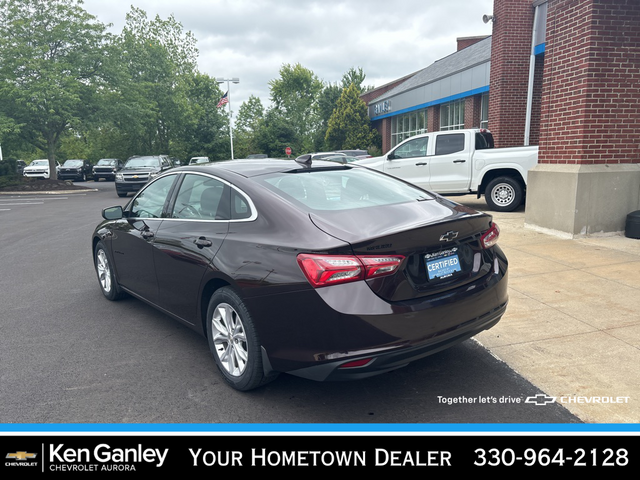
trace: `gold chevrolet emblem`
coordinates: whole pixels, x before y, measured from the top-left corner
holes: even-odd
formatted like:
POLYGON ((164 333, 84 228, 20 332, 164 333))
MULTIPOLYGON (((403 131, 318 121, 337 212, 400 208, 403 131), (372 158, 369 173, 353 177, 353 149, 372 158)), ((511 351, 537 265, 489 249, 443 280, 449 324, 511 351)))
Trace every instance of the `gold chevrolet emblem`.
POLYGON ((6 458, 9 459, 23 460, 35 458, 37 454, 33 453, 28 453, 23 451, 19 451, 19 452, 7 454, 6 458))
POLYGON ((132 178, 136 179, 139 178, 138 175, 134 175, 132 178))

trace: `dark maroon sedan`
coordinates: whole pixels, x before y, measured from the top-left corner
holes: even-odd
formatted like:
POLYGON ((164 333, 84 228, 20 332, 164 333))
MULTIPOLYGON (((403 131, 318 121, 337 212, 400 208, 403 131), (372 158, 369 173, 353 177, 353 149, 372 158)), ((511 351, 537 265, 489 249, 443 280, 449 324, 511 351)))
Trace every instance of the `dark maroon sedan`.
POLYGON ((507 259, 496 244, 499 232, 490 215, 474 211, 392 177, 358 166, 319 161, 258 159, 231 161, 173 169, 150 182, 123 208, 118 206, 103 210, 104 221, 96 228, 91 242, 101 291, 113 301, 126 292, 139 298, 207 336, 215 360, 226 381, 239 391, 258 387, 284 372, 315 380, 338 380, 362 378, 396 369, 466 339, 498 323, 507 305, 507 259))

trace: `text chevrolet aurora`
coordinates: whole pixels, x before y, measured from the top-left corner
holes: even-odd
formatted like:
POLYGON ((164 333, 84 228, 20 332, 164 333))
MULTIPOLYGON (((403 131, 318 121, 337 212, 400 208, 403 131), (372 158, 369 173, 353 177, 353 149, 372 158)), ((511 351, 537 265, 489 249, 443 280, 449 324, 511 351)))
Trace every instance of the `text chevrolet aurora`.
POLYGON ((103 296, 114 301, 126 292, 150 304, 206 336, 216 364, 225 380, 237 390, 250 390, 268 382, 283 372, 314 380, 341 380, 362 378, 393 370, 467 339, 499 322, 507 306, 507 260, 496 243, 500 232, 490 215, 467 208, 390 176, 357 165, 309 160, 308 156, 297 161, 266 159, 229 161, 176 168, 156 177, 125 205, 103 209, 103 220, 92 235, 93 258, 103 296))

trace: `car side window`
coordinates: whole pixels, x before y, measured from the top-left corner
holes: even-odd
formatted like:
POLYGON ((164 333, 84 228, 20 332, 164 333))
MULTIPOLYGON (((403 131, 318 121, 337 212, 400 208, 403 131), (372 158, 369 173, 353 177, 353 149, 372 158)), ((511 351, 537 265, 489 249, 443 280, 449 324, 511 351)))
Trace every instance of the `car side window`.
POLYGON ((160 218, 162 214, 165 203, 169 194, 176 175, 170 175, 158 179, 147 186, 132 202, 129 209, 128 217, 133 218, 160 218))
POLYGON ((393 152, 395 158, 405 158, 422 157, 427 155, 428 137, 422 137, 407 142, 398 148, 393 152))
POLYGON ((231 195, 232 199, 231 204, 231 216, 233 220, 243 219, 247 219, 251 217, 252 213, 250 205, 246 198, 238 192, 232 188, 231 195))
POLYGON ((464 144, 465 136, 464 132, 459 134, 450 134, 438 135, 436 138, 436 142, 435 155, 444 155, 458 152, 463 151, 465 147, 464 144))
POLYGON ((170 218, 183 219, 220 220, 228 219, 227 207, 228 203, 225 199, 228 194, 228 187, 222 182, 218 180, 207 176, 192 174, 187 174, 184 179, 179 189, 170 218))

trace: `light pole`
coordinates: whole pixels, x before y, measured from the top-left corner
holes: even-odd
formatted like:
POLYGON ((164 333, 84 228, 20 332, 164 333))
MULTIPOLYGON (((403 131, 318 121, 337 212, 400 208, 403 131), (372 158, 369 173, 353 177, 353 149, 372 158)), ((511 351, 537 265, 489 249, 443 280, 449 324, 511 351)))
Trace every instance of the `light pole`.
POLYGON ((239 78, 236 77, 227 79, 219 77, 215 79, 219 83, 227 82, 227 101, 229 113, 229 123, 230 137, 231 155, 231 159, 234 159, 233 141, 232 126, 232 114, 231 107, 230 82, 237 84, 239 83, 239 78))

